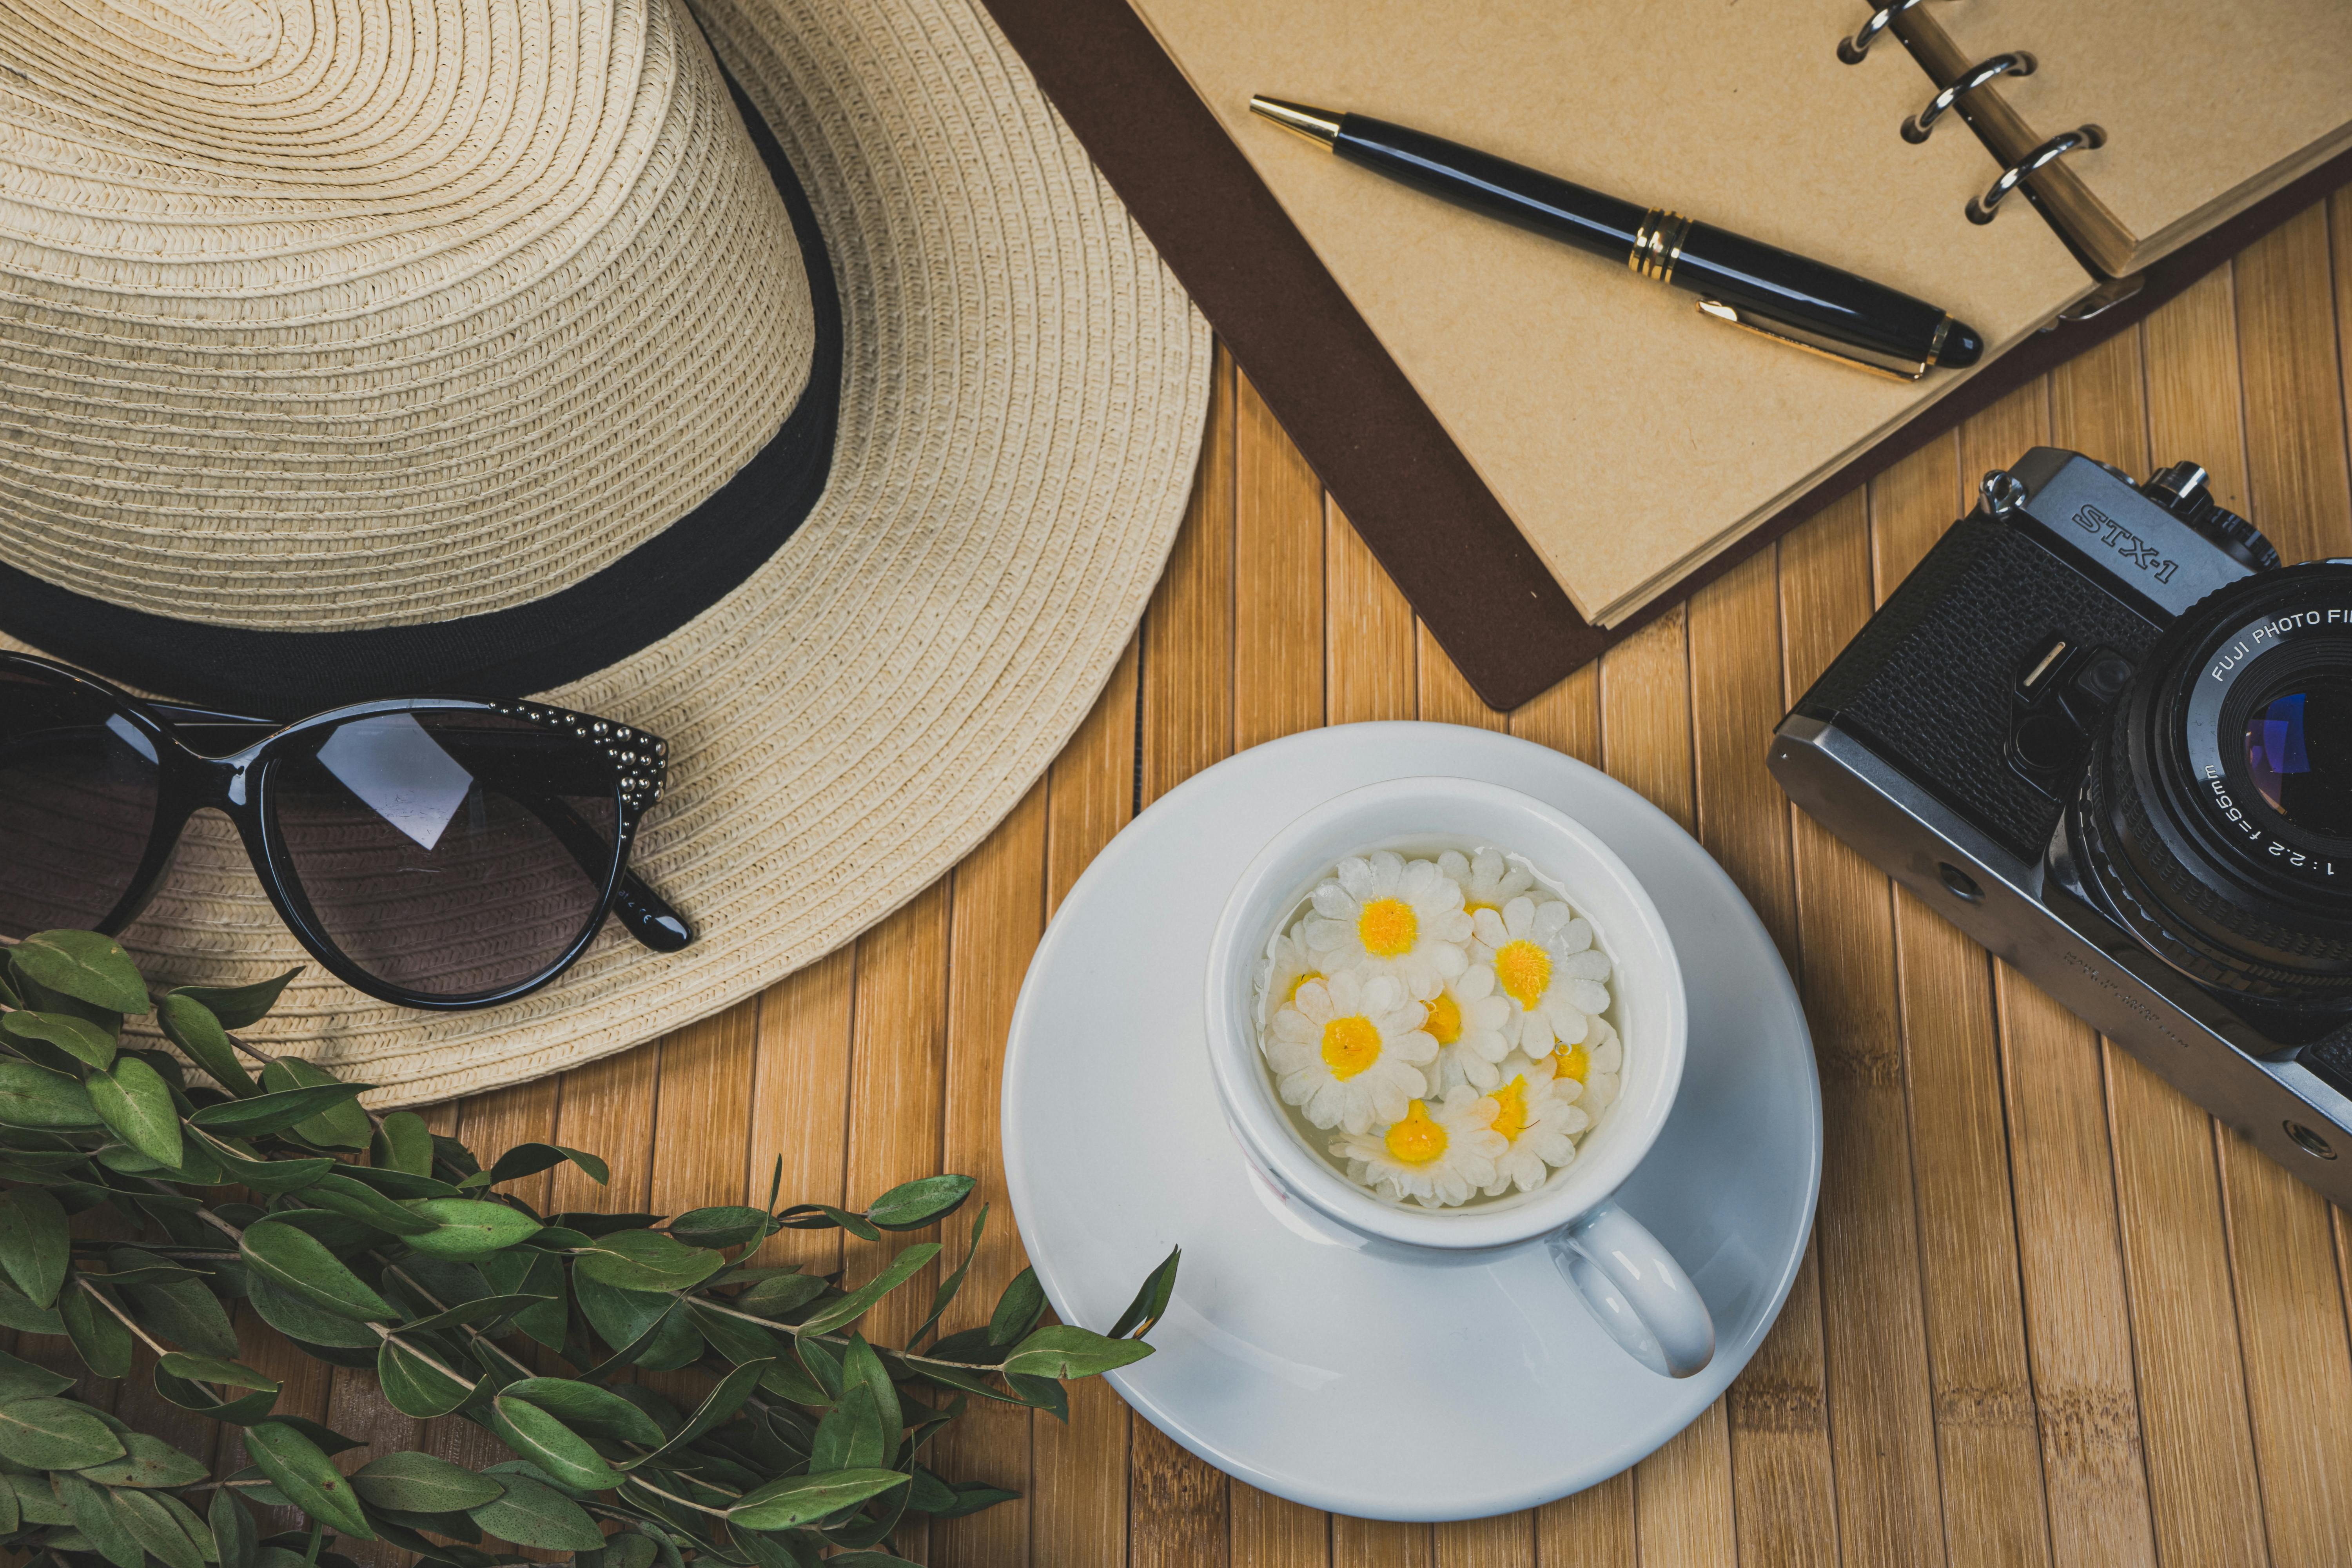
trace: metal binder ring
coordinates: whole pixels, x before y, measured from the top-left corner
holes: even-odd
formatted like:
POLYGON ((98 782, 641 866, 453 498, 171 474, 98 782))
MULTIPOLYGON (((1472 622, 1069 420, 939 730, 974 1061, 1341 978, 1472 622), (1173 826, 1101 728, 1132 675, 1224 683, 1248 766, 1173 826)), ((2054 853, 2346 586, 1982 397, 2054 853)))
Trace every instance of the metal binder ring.
POLYGON ((2026 178, 2072 151, 2096 149, 2107 139, 2102 127, 2088 123, 2073 132, 2063 132, 2044 142, 2020 163, 2004 171, 1981 197, 1972 197, 1967 205, 1966 214, 1970 222, 1980 225, 1992 223, 2001 202, 2026 178))
POLYGON ((1853 37, 1840 40, 1837 50, 1838 59, 1848 64, 1857 64, 1865 58, 1871 47, 1896 16, 1920 4, 1922 0, 1889 0, 1875 10, 1870 18, 1853 37))
POLYGON ((1922 110, 1904 121, 1899 131, 1906 141, 1916 144, 1927 142, 1937 121, 1963 95, 2004 74, 2024 77, 2032 74, 2038 65, 2033 56, 2021 50, 1994 56, 1971 68, 1958 79, 1935 95, 1922 110))

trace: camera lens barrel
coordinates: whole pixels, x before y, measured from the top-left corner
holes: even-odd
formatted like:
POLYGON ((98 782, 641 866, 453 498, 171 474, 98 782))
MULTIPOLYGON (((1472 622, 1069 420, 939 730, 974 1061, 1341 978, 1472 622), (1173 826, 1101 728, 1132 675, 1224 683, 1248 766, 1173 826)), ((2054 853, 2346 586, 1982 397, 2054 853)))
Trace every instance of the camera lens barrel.
POLYGON ((2284 1005, 2336 1006, 2352 998, 2352 562, 2322 562, 2261 573, 2214 592, 2179 617, 2151 647, 2093 756, 2067 822, 2082 870, 2138 938, 2186 973, 2205 984, 2284 1005))

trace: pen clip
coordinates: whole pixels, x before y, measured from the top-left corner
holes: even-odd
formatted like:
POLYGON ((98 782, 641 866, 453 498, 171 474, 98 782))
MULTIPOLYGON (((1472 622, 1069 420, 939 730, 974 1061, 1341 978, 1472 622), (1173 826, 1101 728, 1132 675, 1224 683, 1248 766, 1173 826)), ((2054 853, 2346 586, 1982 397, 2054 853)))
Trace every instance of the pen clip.
POLYGON ((1696 307, 1703 314, 1777 342, 1901 382, 1922 379, 1929 366, 1927 363, 1878 354, 1870 350, 1832 340, 1775 319, 1764 317, 1716 300, 1701 298, 1696 307))

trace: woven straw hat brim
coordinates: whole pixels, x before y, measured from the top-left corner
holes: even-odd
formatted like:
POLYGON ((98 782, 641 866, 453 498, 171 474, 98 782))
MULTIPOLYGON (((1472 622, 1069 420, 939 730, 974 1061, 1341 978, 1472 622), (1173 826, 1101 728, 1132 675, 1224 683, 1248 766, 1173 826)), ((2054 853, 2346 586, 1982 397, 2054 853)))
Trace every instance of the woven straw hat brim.
POLYGON ((843 389, 826 491, 784 546, 735 589, 666 638, 544 697, 667 737, 671 778, 634 858, 639 871, 698 925, 700 941, 678 954, 654 954, 610 928, 572 973, 524 1001, 475 1014, 422 1014, 373 1002, 324 977, 278 921, 225 820, 197 817, 165 887, 125 939, 157 983, 230 984, 305 967, 257 1037, 376 1085, 377 1103, 423 1102, 512 1083, 625 1048, 724 1008, 847 941, 912 898, 976 845, 1032 785, 1085 715, 1129 637, 1181 518, 1202 437, 1211 349, 1205 326, 991 21, 971 0, 696 0, 710 45, 776 134, 822 228, 841 306, 843 389))

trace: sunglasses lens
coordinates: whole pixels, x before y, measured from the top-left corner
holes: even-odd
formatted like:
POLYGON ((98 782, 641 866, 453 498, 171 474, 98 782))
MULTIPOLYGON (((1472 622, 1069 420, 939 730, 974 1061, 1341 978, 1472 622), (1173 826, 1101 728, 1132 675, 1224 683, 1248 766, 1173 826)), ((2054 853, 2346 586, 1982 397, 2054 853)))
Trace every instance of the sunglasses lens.
POLYGON ((102 696, 77 684, 26 668, 0 667, 0 932, 17 938, 39 930, 97 927, 130 891, 152 835, 160 792, 155 744, 102 696))
POLYGON ((426 711, 371 715, 304 734, 271 765, 266 787, 272 830, 315 927, 350 960, 374 978, 422 996, 455 1000, 500 992, 544 977, 589 931, 617 868, 618 787, 609 763, 586 742, 490 712, 426 711))

